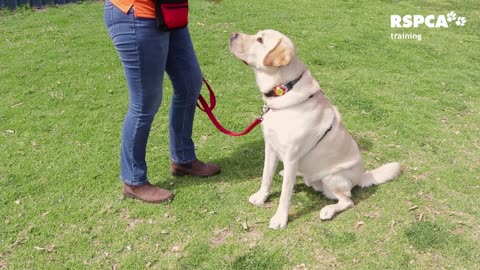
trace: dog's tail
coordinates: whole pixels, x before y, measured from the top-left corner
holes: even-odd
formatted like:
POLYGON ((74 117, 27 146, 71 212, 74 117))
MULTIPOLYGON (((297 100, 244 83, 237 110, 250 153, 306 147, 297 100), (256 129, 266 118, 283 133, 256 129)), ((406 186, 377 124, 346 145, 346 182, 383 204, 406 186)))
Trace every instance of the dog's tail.
POLYGON ((378 185, 386 182, 393 179, 398 176, 401 172, 401 168, 399 162, 391 162, 393 163, 388 163, 378 168, 371 171, 366 171, 362 176, 360 182, 357 186, 363 187, 367 187, 373 185, 378 185))

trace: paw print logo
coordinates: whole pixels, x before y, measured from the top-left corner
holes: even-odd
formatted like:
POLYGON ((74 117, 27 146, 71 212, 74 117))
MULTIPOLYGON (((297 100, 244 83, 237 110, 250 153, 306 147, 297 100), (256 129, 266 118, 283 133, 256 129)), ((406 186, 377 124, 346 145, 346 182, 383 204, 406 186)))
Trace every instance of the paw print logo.
POLYGON ((447 16, 447 21, 450 22, 455 21, 456 19, 456 13, 453 11, 452 11, 448 13, 447 16))
POLYGON ((466 22, 467 21, 465 17, 458 17, 458 18, 455 23, 456 23, 457 26, 464 26, 466 22))

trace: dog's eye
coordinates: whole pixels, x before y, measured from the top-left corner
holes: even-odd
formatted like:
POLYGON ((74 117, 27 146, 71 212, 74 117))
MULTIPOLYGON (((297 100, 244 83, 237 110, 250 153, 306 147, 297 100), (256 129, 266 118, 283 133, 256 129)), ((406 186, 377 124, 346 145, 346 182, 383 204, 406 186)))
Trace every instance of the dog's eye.
POLYGON ((263 38, 261 37, 259 37, 255 40, 258 42, 262 44, 263 44, 263 38))

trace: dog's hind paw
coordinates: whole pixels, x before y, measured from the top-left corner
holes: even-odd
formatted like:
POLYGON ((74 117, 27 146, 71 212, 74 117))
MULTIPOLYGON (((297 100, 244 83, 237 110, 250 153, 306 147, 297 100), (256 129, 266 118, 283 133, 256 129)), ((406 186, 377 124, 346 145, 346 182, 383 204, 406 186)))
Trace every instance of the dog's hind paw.
POLYGON ((284 229, 287 227, 288 219, 288 214, 279 214, 277 213, 272 217, 270 221, 269 228, 274 229, 284 229))
POLYGON ((324 207, 323 207, 320 212, 320 219, 323 220, 328 220, 332 219, 335 214, 336 214, 336 210, 334 206, 335 205, 328 205, 324 207))
POLYGON ((269 194, 263 191, 259 191, 249 197, 249 202, 254 205, 259 206, 263 205, 267 199, 269 195, 269 194))

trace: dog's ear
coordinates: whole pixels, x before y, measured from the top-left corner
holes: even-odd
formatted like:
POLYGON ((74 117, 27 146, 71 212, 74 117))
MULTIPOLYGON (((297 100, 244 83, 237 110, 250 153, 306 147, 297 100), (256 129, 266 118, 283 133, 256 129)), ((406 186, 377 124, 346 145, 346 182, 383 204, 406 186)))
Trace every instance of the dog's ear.
POLYGON ((266 55, 263 61, 264 66, 275 66, 279 67, 282 66, 289 64, 293 56, 293 52, 291 48, 289 47, 280 39, 276 46, 266 55))

